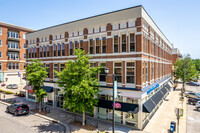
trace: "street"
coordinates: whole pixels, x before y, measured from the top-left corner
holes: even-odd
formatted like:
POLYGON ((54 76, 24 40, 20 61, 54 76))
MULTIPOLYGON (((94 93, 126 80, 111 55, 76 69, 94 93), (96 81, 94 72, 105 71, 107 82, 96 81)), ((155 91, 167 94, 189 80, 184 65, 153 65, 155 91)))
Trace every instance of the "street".
MULTIPOLYGON (((195 105, 193 105, 187 104, 187 133, 196 133, 200 132, 200 125, 199 127, 200 123, 200 112, 196 110, 195 105)), ((192 86, 187 85, 186 87, 186 91, 191 91, 195 92, 200 93, 200 87, 192 86)))
POLYGON ((31 114, 27 115, 19 116, 14 116, 14 115, 10 113, 6 113, 5 111, 6 109, 6 105, 0 103, 0 125, 1 133, 36 133, 40 132, 44 133, 48 132, 55 133, 63 133, 64 129, 64 127, 58 124, 53 124, 49 122, 50 121, 38 117, 31 114))

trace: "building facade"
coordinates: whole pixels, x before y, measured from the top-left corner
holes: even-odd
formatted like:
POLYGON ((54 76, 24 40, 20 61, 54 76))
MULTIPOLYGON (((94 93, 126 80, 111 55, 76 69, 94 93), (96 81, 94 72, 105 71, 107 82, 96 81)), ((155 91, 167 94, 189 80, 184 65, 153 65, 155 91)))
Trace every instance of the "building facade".
MULTIPOLYGON (((90 63, 90 67, 101 66, 101 71, 98 75, 101 91, 98 96, 99 102, 94 111, 94 117, 106 120, 112 120, 112 89, 113 83, 111 74, 115 74, 117 78, 118 92, 122 94, 115 100, 122 106, 115 111, 116 122, 136 128, 141 129, 145 126, 162 102, 162 100, 168 93, 172 85, 171 77, 172 59, 172 45, 160 30, 142 6, 138 6, 117 11, 96 16, 79 20, 47 28, 27 34, 27 41, 28 45, 27 52, 27 60, 29 64, 31 59, 36 59, 41 60, 48 69, 48 77, 45 82, 45 88, 49 94, 47 96, 49 104, 55 107, 62 107, 63 94, 63 90, 56 85, 57 77, 53 71, 54 70, 61 71, 65 67, 64 63, 77 58, 73 54, 75 49, 79 48, 82 49, 91 56, 90 63), (105 68, 109 68, 109 72, 107 76, 104 72, 105 68)), ((27 98, 30 100, 34 100, 35 96, 29 92, 32 92, 27 87, 27 98)))
POLYGON ((22 79, 24 73, 25 73, 24 69, 24 65, 26 61, 26 33, 33 31, 33 30, 26 28, 9 24, 1 22, 0 23, 0 82, 3 82, 7 84, 18 84, 22 83, 23 80, 22 79))

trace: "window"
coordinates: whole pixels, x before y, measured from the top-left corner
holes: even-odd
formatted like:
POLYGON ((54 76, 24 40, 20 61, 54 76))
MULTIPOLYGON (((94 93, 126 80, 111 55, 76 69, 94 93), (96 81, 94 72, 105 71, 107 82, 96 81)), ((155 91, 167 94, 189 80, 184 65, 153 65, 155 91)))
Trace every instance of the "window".
POLYGON ((10 42, 9 40, 8 44, 8 48, 13 49, 19 49, 19 43, 17 42, 10 42))
POLYGON ((24 43, 23 46, 23 48, 26 48, 26 43, 24 43))
POLYGON ((83 50, 83 40, 80 40, 80 49, 83 50))
POLYGON ((47 78, 49 78, 49 64, 45 64, 46 69, 47 73, 47 78))
POLYGON ((9 69, 13 68, 11 67, 11 63, 8 63, 8 69, 9 69))
POLYGON ((34 57, 34 53, 33 49, 34 51, 33 46, 31 50, 32 55, 32 59, 34 57))
POLYGON ((74 43, 70 42, 70 55, 73 55, 73 44, 74 43))
POLYGON ((65 45, 66 44, 62 43, 62 56, 65 56, 65 45))
POLYGON ((0 70, 2 70, 2 63, 0 63, 0 70))
POLYGON ((118 43, 118 35, 115 35, 114 38, 114 53, 118 53, 119 52, 118 49, 119 48, 118 43))
POLYGON ((53 45, 54 56, 56 56, 56 44, 53 45))
POLYGON ((27 58, 31 58, 31 49, 29 47, 28 51, 29 57, 27 58))
POLYGON ((126 35, 122 35, 122 52, 126 52, 126 35))
POLYGON ((19 53, 12 52, 8 52, 8 60, 19 60, 19 53))
POLYGON ((60 47, 61 47, 60 42, 57 47, 58 51, 58 56, 61 56, 61 52, 60 47))
POLYGON ((114 73, 116 77, 116 79, 115 80, 120 83, 122 82, 122 63, 115 63, 114 66, 114 73))
POLYGON ((49 45, 47 45, 47 57, 49 57, 49 45))
POLYGON ((35 54, 35 58, 37 58, 37 48, 35 46, 35 53, 34 51, 35 54))
POLYGON ((90 39, 89 41, 90 45, 89 50, 90 50, 90 54, 93 54, 93 46, 94 48, 93 43, 93 39, 90 39))
POLYGON ((102 40, 102 53, 106 53, 106 37, 103 37, 102 40))
POLYGON ((146 62, 146 82, 148 82, 148 62, 146 62))
POLYGON ((154 55, 154 46, 153 42, 151 42, 152 48, 151 46, 152 51, 151 54, 154 55))
POLYGON ((42 57, 42 46, 40 46, 40 57, 42 57))
POLYGON ((26 35, 27 34, 23 33, 23 39, 26 39, 26 35))
POLYGON ((11 38, 19 38, 19 33, 12 31, 8 31, 8 37, 11 38))
POLYGON ((134 34, 130 34, 130 52, 136 51, 135 50, 135 34, 133 33, 134 34))
POLYGON ((2 35, 2 29, 0 27, 0 35, 2 35))
POLYGON ((146 52, 146 39, 147 38, 143 37, 143 52, 146 52))
POLYGON ((105 74, 106 63, 100 63, 100 68, 99 81, 102 82, 106 82, 106 72, 105 74))
POLYGON ((15 69, 19 69, 19 63, 8 63, 8 69, 10 70, 15 69))
POLYGON ((0 50, 0 58, 2 58, 2 52, 0 50))
POLYGON ((2 40, 0 40, 0 46, 2 46, 2 40))
POLYGON ((15 63, 16 67, 16 69, 19 69, 19 63, 15 63))
POLYGON ((90 67, 96 67, 96 63, 90 63, 90 67))
POLYGON ((46 57, 46 46, 43 47, 44 57, 46 57))
POLYGON ((26 67, 26 63, 24 63, 23 66, 24 70, 26 67))
POLYGON ((65 64, 60 64, 60 72, 65 68, 65 64))
POLYGON ((126 65, 126 83, 129 83, 134 84, 135 82, 135 63, 133 62, 127 62, 126 65))
MULTIPOLYGON (((54 67, 53 67, 55 71, 58 71, 58 64, 54 64, 54 67)), ((58 78, 58 77, 54 71, 54 78, 58 78)))
POLYGON ((143 83, 145 83, 145 62, 143 62, 143 83))
POLYGON ((26 59, 26 54, 23 54, 23 58, 26 59))
POLYGON ((99 54, 100 52, 100 42, 99 38, 96 38, 96 54, 99 54))
POLYGON ((78 49, 79 48, 78 43, 79 42, 75 41, 75 49, 78 49))

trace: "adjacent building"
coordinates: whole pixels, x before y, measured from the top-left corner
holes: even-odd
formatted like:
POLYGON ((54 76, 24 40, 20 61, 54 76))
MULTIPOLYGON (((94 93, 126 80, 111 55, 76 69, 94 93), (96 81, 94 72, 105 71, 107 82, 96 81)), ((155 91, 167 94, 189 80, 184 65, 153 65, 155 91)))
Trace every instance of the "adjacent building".
MULTIPOLYGON (((98 96, 99 102, 94 111, 94 117, 106 120, 112 120, 112 89, 113 83, 111 74, 115 74, 117 78, 118 91, 121 95, 115 100, 122 106, 116 109, 115 119, 117 123, 130 126, 138 129, 142 129, 146 125, 163 101, 163 98, 166 97, 170 90, 172 85, 171 77, 172 61, 172 45, 145 10, 142 6, 137 6, 129 8, 95 16, 46 28, 27 34, 27 41, 28 45, 27 52, 27 62, 30 63, 30 59, 36 59, 41 60, 48 69, 48 78, 46 78, 44 90, 45 88, 48 93, 48 104, 57 107, 62 107, 63 101, 63 89, 58 87, 56 83, 57 77, 52 70, 61 71, 65 68, 64 64, 70 60, 77 59, 74 55, 74 50, 78 48, 82 49, 91 56, 90 63, 90 67, 101 66, 101 71, 98 75, 101 91, 98 96), (105 68, 109 68, 109 72, 107 76, 104 72, 105 68)), ((27 99, 31 100, 35 100, 35 96, 31 92, 31 88, 26 86, 27 92, 27 99)))
POLYGON ((0 82, 3 82, 7 84, 18 84, 22 83, 23 80, 22 79, 24 73, 25 73, 24 69, 24 65, 26 61, 26 33, 33 31, 33 30, 26 28, 6 23, 0 22, 0 82))

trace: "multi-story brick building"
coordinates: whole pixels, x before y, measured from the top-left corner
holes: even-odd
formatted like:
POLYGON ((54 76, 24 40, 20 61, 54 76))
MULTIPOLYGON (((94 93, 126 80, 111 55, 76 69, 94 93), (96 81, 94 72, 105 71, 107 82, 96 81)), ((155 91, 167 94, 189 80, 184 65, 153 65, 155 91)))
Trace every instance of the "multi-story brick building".
POLYGON ((8 84, 11 83, 18 84, 22 82, 22 78, 24 73, 24 65, 26 61, 26 33, 33 31, 33 30, 26 28, 1 22, 0 23, 0 82, 4 82, 8 84))
MULTIPOLYGON (((59 88, 55 82, 57 78, 53 71, 54 70, 62 71, 64 65, 67 61, 76 59, 76 56, 73 55, 74 49, 79 48, 85 50, 85 54, 89 52, 92 57, 90 60, 91 66, 102 66, 102 71, 98 75, 101 92, 99 94, 99 101, 98 106, 94 111, 94 117, 107 120, 112 119, 112 89, 113 83, 111 74, 115 74, 118 82, 118 92, 122 93, 116 100, 121 104, 121 108, 116 109, 116 122, 126 125, 130 125, 141 130, 146 124, 162 102, 164 97, 168 94, 172 84, 171 78, 172 58, 172 45, 147 13, 142 6, 138 6, 129 8, 104 14, 83 19, 43 29, 27 34, 28 45, 27 52, 28 63, 30 59, 40 59, 48 69, 49 74, 45 82, 45 88, 48 93, 48 103, 55 107, 62 107, 63 92, 62 88, 59 88), (107 76, 104 71, 105 68, 109 68, 109 72, 107 76)), ((35 96, 27 92, 27 98, 33 98, 35 96)))

